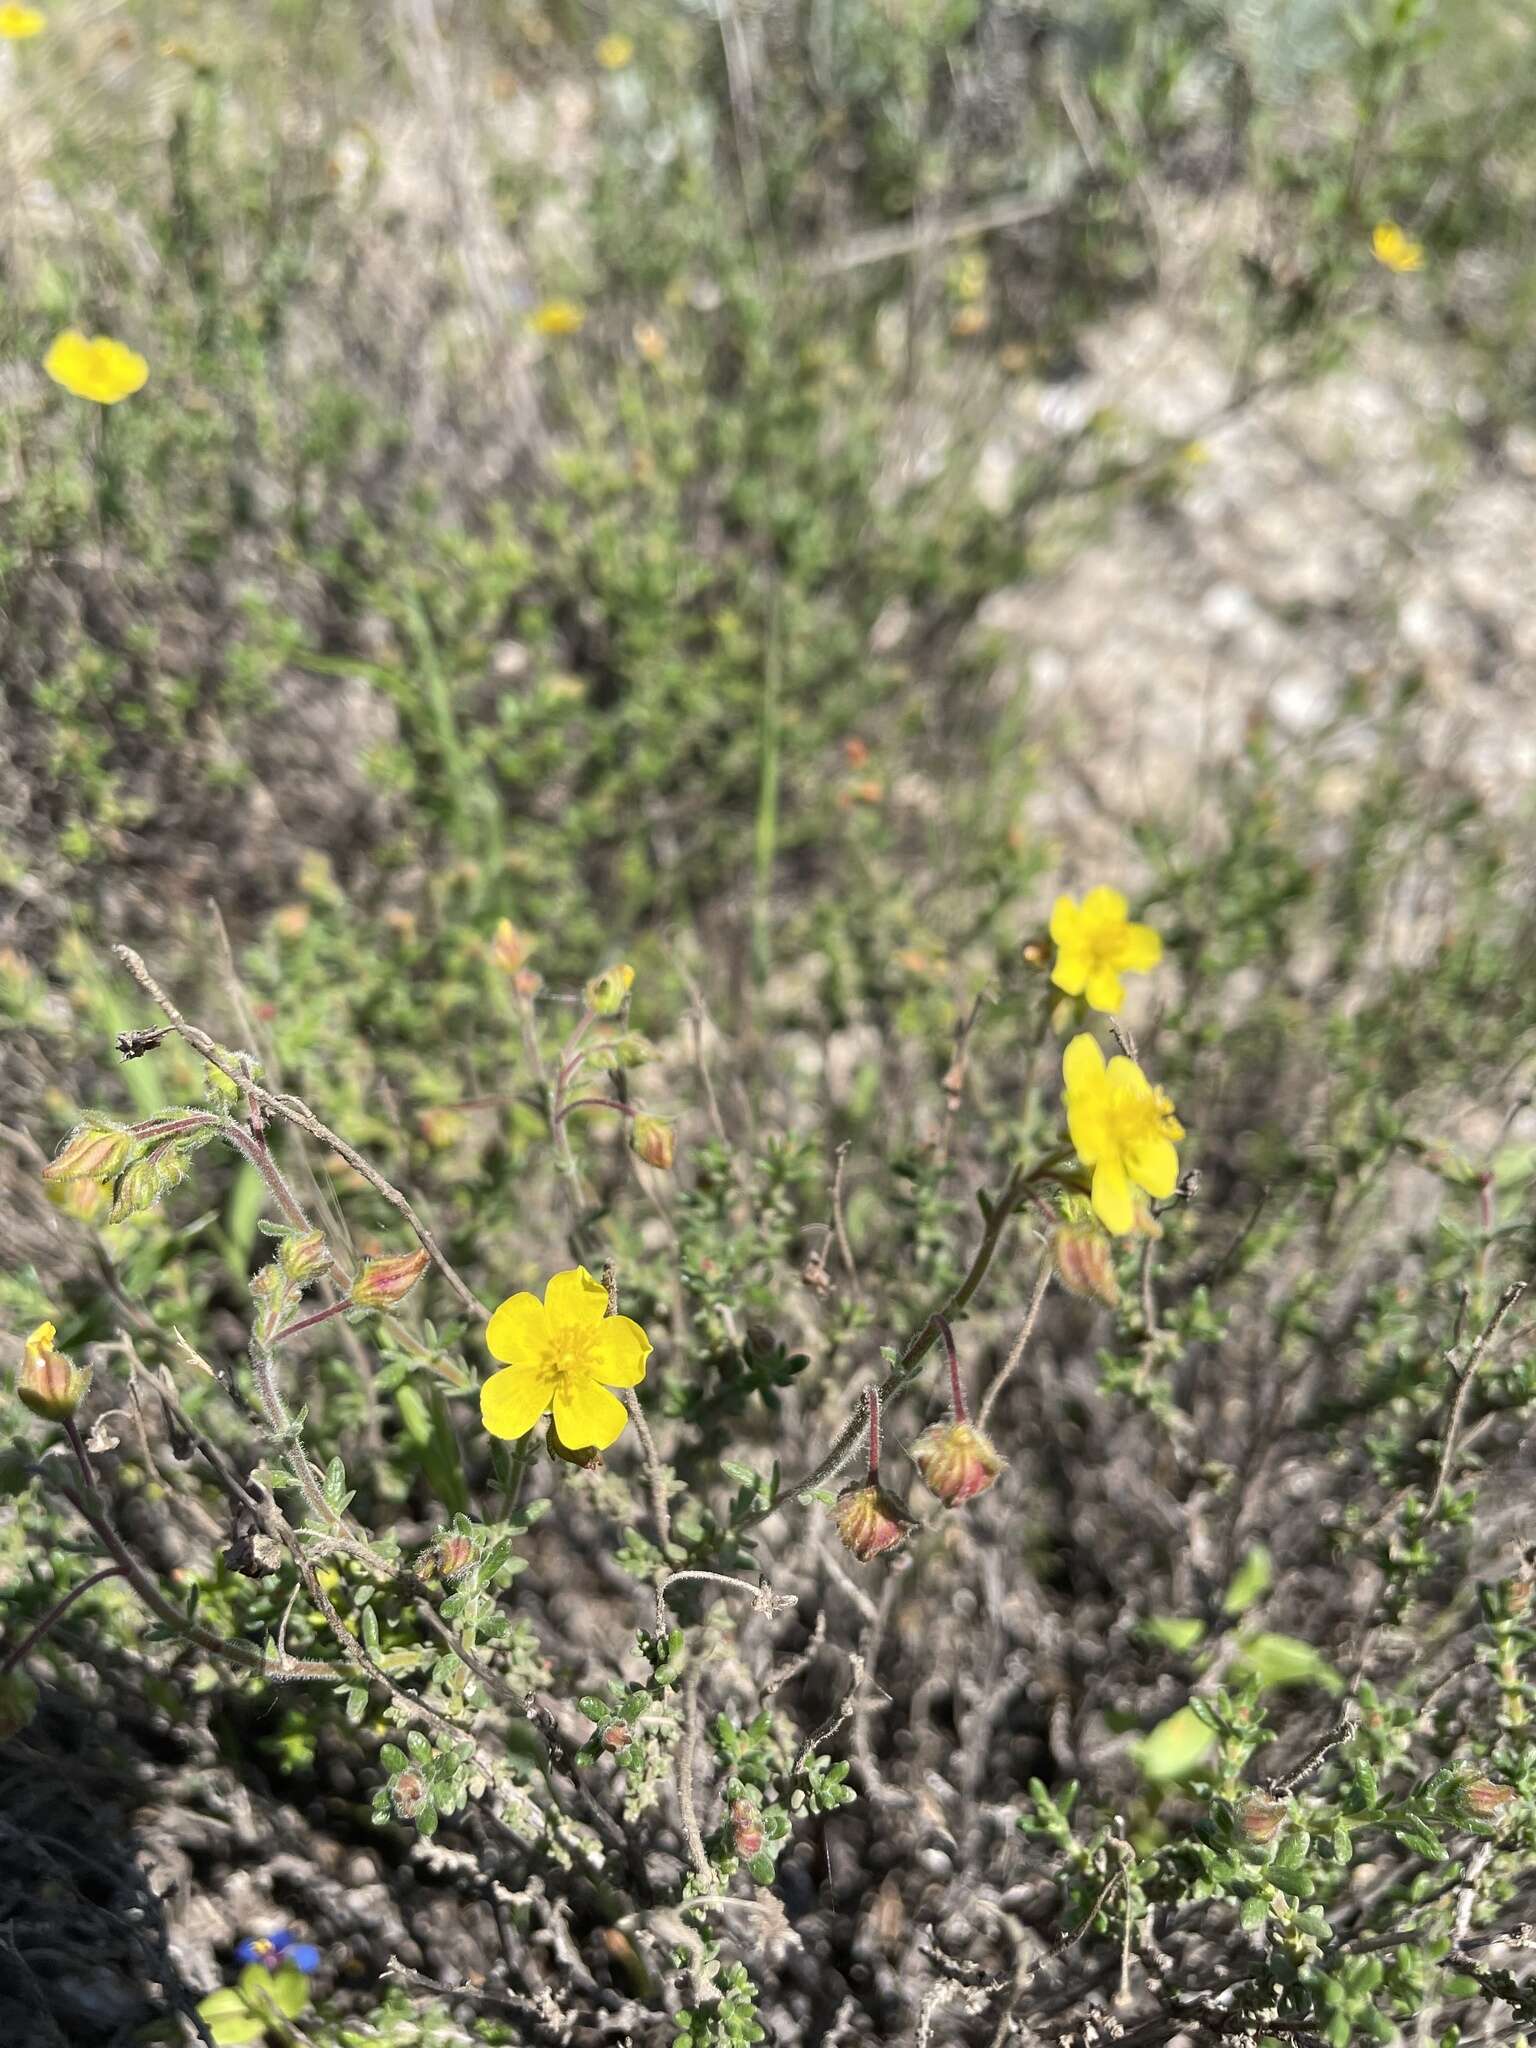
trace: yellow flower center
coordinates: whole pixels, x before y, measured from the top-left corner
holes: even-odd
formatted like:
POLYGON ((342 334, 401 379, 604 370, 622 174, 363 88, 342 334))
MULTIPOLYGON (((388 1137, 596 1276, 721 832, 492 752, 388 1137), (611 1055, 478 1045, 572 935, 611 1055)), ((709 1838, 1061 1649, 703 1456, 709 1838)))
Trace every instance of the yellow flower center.
POLYGON ((1155 1138, 1181 1136, 1171 1100, 1164 1090, 1155 1087, 1144 1091, 1118 1078, 1109 1082, 1107 1089, 1106 1116, 1115 1145, 1123 1154, 1155 1138))
POLYGON ((549 1341, 539 1361, 539 1369, 550 1386, 552 1396, 570 1397, 581 1384, 589 1382, 597 1376, 595 1355, 602 1324, 555 1326, 551 1328, 549 1341))

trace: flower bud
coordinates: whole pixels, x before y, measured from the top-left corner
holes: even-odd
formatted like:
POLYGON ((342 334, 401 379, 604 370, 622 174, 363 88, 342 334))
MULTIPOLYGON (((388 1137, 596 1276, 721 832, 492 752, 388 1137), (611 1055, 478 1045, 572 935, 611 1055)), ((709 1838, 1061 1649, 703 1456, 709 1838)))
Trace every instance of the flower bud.
POLYGON ((1237 1806, 1237 1823, 1239 1831, 1248 1842, 1256 1846, 1268 1845, 1279 1831, 1286 1817, 1286 1805, 1257 1790, 1246 1795, 1237 1806))
POLYGON ((913 1447, 913 1457, 926 1484, 947 1507, 957 1507, 989 1489, 1005 1465, 989 1438, 967 1421, 934 1424, 921 1434, 913 1447))
POLYGON ((1062 1222, 1052 1237, 1051 1252, 1057 1276, 1068 1291, 1083 1298, 1094 1299, 1111 1309, 1119 1304, 1119 1289, 1114 1269, 1112 1245, 1109 1236, 1097 1222, 1086 1216, 1062 1222))
POLYGON ((1458 1794, 1458 1802, 1466 1818, 1485 1823, 1497 1820, 1504 1809, 1517 1799, 1515 1788, 1480 1773, 1461 1784, 1458 1794))
POLYGON ((327 1269, 331 1263, 331 1255, 324 1232, 319 1229, 307 1232, 291 1232, 284 1236, 278 1249, 278 1263, 288 1280, 298 1286, 303 1286, 327 1269))
POLYGON ((405 1770, 397 1776, 391 1788, 391 1797, 397 1816, 402 1820, 412 1819, 419 1813, 426 1800, 427 1789, 425 1780, 417 1770, 405 1770))
POLYGON ((901 1503, 873 1479, 846 1487, 840 1492, 834 1513, 838 1534, 846 1549, 862 1564, 902 1545, 916 1524, 906 1513, 901 1503))
POLYGON ((87 1180, 51 1183, 45 1190, 50 1203, 71 1219, 82 1224, 98 1224, 106 1221, 112 1204, 112 1184, 87 1180))
POLYGON ((629 1133, 629 1143, 636 1156, 654 1168, 670 1171, 674 1163, 676 1150, 676 1130, 669 1120, 650 1114, 640 1114, 632 1120, 629 1133))
POLYGON ((633 1738, 631 1731, 627 1724, 621 1721, 613 1721, 604 1729, 601 1739, 603 1747, 613 1754, 629 1747, 633 1738))
POLYGON ((656 1058, 655 1049, 643 1035, 637 1032, 627 1032, 603 1044, 599 1052, 604 1064, 622 1069, 633 1069, 649 1063, 656 1058))
POLYGON ((730 1812, 733 1845, 736 1855, 746 1862, 760 1853, 764 1845, 765 1837, 761 1822, 761 1815, 749 1800, 742 1798, 733 1802, 730 1812))
POLYGON ((403 1300, 419 1280, 429 1264, 429 1254, 423 1249, 414 1253, 365 1260, 353 1280, 350 1296, 351 1306, 371 1310, 393 1309, 403 1300))
POLYGON ((591 1011, 598 1016, 616 1015, 622 1008, 634 983, 635 971, 628 963, 617 963, 609 967, 586 984, 585 999, 591 1011))
POLYGON ((473 1560, 475 1546, 468 1536, 453 1532, 442 1537, 429 1554, 430 1563, 435 1574, 445 1580, 452 1580, 465 1570, 473 1560))
POLYGON ((82 1179, 105 1181, 115 1179, 131 1155, 136 1140, 130 1130, 109 1124, 86 1123, 76 1128, 54 1158, 43 1170, 42 1178, 47 1184, 82 1179))
POLYGON ((62 1422, 72 1418, 90 1385, 90 1369, 77 1367, 69 1358, 53 1349, 56 1327, 47 1321, 39 1325, 28 1338, 16 1389, 19 1399, 29 1411, 47 1421, 62 1422))
POLYGON ((492 961, 509 976, 516 976, 526 966, 536 943, 531 937, 515 928, 510 920, 504 917, 499 921, 490 949, 492 961))

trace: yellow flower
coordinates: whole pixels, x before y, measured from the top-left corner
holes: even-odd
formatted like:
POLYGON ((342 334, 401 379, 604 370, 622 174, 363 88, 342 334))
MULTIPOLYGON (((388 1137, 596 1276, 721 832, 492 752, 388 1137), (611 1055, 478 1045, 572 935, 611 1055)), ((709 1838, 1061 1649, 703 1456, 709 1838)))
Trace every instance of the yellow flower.
POLYGON ((102 335, 89 339, 75 330, 66 330, 53 341, 43 362, 47 374, 73 395, 103 405, 112 405, 142 388, 149 375, 146 359, 117 340, 102 335))
POLYGON ((629 37, 620 33, 611 33, 603 37, 596 45, 595 54, 598 63, 607 70, 616 71, 623 69, 632 61, 635 49, 633 42, 629 37))
POLYGON ((626 1408, 608 1388, 636 1386, 645 1376, 645 1361, 653 1346, 640 1326, 628 1317, 607 1315, 607 1291, 581 1266, 551 1277, 542 1303, 530 1292, 517 1293, 497 1307, 485 1331, 488 1350, 505 1368, 491 1376, 481 1388, 481 1416, 488 1433, 507 1440, 523 1436, 551 1409, 561 1442, 569 1449, 606 1448, 618 1438, 627 1420, 626 1408))
POLYGON ((1371 240, 1372 251, 1377 260, 1392 271, 1399 273, 1408 273, 1420 270, 1423 266, 1424 254, 1422 245, 1411 238, 1394 222, 1382 221, 1375 226, 1371 240))
POLYGON ((45 26, 45 16, 33 7, 17 4, 0 5, 0 39, 13 40, 29 39, 39 34, 45 26))
POLYGON ((1058 950, 1050 980, 1070 996, 1085 995, 1090 1008, 1112 1013, 1124 1000, 1121 972, 1146 972, 1158 965, 1163 950, 1160 938, 1150 927, 1128 921, 1126 900, 1118 891, 1101 885, 1088 892, 1080 907, 1065 895, 1058 897, 1052 911, 1049 933, 1058 950))
POLYGON ((563 337, 579 332, 585 321, 585 311, 572 300, 561 298, 553 298, 542 303, 530 316, 529 325, 535 333, 548 337, 563 337))
POLYGON ((1129 1234, 1137 1220, 1133 1186, 1156 1200, 1173 1195, 1179 1174, 1175 1142, 1185 1135, 1167 1095, 1149 1083, 1138 1063, 1118 1055, 1106 1064, 1100 1046, 1085 1032, 1069 1041, 1063 1060, 1066 1111, 1071 1142, 1084 1165, 1092 1169, 1091 1206, 1110 1233, 1129 1234))

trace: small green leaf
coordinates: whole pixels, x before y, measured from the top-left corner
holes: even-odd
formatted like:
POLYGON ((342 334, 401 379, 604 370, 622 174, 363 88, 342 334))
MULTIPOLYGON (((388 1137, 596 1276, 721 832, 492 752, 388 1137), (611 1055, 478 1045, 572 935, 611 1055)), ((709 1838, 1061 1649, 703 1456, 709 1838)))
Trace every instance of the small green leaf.
POLYGON ((1180 1655, 1186 1654, 1200 1644, 1206 1633, 1205 1623, 1197 1617, 1153 1616, 1141 1625, 1139 1632, 1144 1638, 1160 1644, 1180 1655))
POLYGON ((1238 1674, 1256 1676, 1265 1687, 1316 1683, 1335 1695, 1343 1690, 1344 1682, 1332 1665, 1312 1646, 1295 1637, 1269 1632, 1260 1632, 1245 1639, 1238 1674))
POLYGON ((238 1990, 226 1988, 212 1993, 198 2002, 197 2010, 218 2048, 242 2048, 247 2044, 261 2041, 267 2032, 265 2022, 252 2012, 238 1990))
POLYGON ((1213 1743, 1213 1735, 1190 1706, 1186 1706, 1157 1725, 1132 1751, 1145 1777, 1155 1784, 1175 1782, 1190 1775, 1209 1753, 1213 1743))
POLYGON ((1222 1602, 1223 1612, 1231 1616, 1240 1615, 1262 1598, 1273 1583, 1273 1563, 1269 1552, 1263 1544, 1255 1544, 1248 1551, 1229 1584, 1222 1602))

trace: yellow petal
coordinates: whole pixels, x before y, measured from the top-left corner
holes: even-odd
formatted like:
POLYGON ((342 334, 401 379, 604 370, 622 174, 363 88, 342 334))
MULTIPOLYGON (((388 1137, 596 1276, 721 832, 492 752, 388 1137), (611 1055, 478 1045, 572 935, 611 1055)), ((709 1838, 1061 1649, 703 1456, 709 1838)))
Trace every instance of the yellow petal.
POLYGON ((1105 1078, 1105 1063, 1101 1049, 1090 1033, 1079 1033, 1068 1043, 1063 1056, 1063 1080, 1068 1094, 1085 1094, 1098 1091, 1105 1078))
POLYGON ((550 1343, 549 1325, 544 1306, 534 1294, 523 1291, 503 1301, 489 1320, 485 1340, 491 1355, 505 1364, 531 1366, 540 1362, 550 1343))
POLYGON ((645 1376, 647 1358, 653 1347, 640 1325, 627 1316, 613 1316, 605 1319, 598 1332, 594 1347, 594 1375, 607 1386, 629 1387, 640 1383, 645 1376))
POLYGON ((1059 895, 1053 906, 1049 926, 1049 936, 1060 947, 1069 947, 1076 941, 1080 933, 1081 915, 1072 898, 1066 895, 1059 895))
POLYGON ((622 1432, 628 1418, 626 1409, 616 1396, 594 1380, 578 1381, 569 1391, 556 1394, 553 1405, 556 1429, 562 1442, 570 1449, 592 1448, 607 1449, 622 1432))
POLYGON ((1165 1137, 1155 1137, 1142 1141, 1128 1149, 1126 1164, 1130 1177, 1150 1196, 1156 1199, 1165 1199, 1173 1194, 1178 1178, 1178 1160, 1174 1145, 1165 1137))
POLYGON ((1076 947, 1063 946, 1059 952, 1050 977, 1053 984, 1072 996, 1081 995, 1088 982, 1091 971, 1091 958, 1087 952, 1076 947))
POLYGON ((1123 971, 1148 972, 1158 964, 1162 956, 1162 942, 1158 933, 1146 924, 1131 923, 1126 926, 1119 945, 1117 964, 1123 971))
POLYGON ((1082 914, 1085 921, 1096 926, 1121 924, 1127 919, 1128 907, 1125 897, 1118 891, 1104 885, 1100 885, 1088 892, 1083 901, 1082 914))
MULTIPOLYGON (((606 1289, 582 1266, 554 1275, 546 1285, 544 1303, 551 1324, 565 1328, 593 1325, 606 1317, 608 1302, 606 1289)), ((571 1448, 579 1448, 579 1444, 565 1437, 561 1435, 571 1448)))
POLYGON ((1101 1161, 1095 1170, 1092 1185, 1092 1205, 1100 1219, 1112 1234, 1121 1235, 1129 1233, 1134 1225, 1134 1209, 1128 1182, 1122 1162, 1118 1157, 1101 1161))
POLYGON ((483 1425, 490 1434, 502 1439, 515 1439, 526 1434, 550 1406, 551 1384, 548 1375, 538 1370, 513 1365, 494 1374, 481 1386, 481 1413, 483 1425))
POLYGON ((1124 1055, 1117 1055, 1107 1064, 1107 1080, 1111 1088, 1142 1097, 1150 1092, 1150 1086, 1143 1071, 1137 1063, 1124 1055))
POLYGON ((1119 975, 1113 968, 1102 966, 1095 969, 1087 979, 1085 993, 1090 1007, 1103 1013, 1115 1012, 1124 1000, 1124 987, 1119 975))
POLYGON ((1075 1152, 1084 1165, 1092 1166, 1105 1146, 1106 1120, 1102 1104, 1096 1100, 1069 1097, 1067 1103, 1068 1132, 1075 1152))

